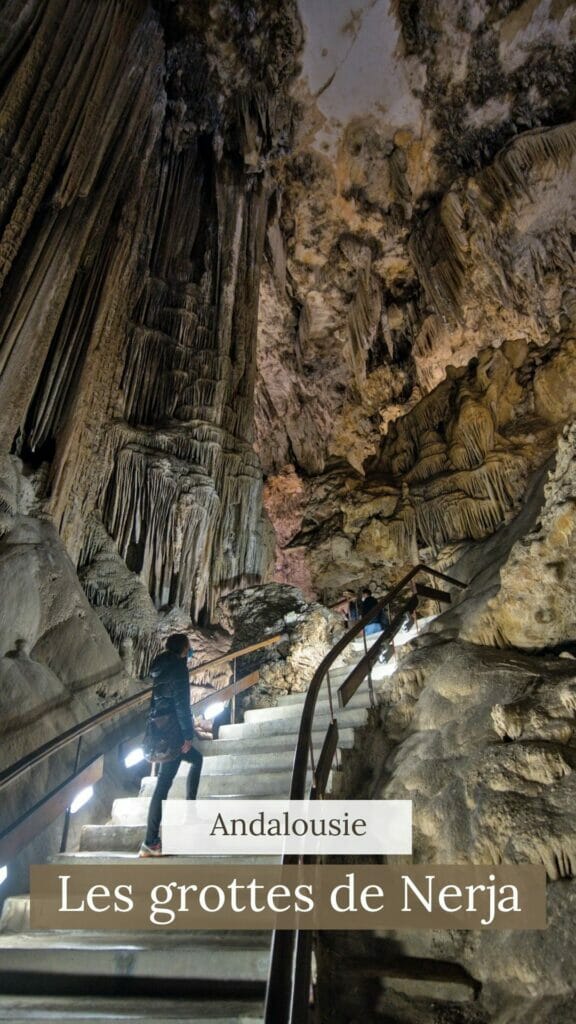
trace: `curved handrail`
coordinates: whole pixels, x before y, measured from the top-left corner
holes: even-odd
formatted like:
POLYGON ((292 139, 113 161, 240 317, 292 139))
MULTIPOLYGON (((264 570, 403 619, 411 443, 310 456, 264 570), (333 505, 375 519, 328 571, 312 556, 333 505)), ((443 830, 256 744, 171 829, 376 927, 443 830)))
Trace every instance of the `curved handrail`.
POLYGON ((418 573, 423 572, 464 589, 466 585, 457 580, 423 564, 418 564, 395 586, 383 596, 367 614, 353 625, 327 654, 314 673, 306 695, 300 726, 293 766, 293 771, 290 800, 304 800, 310 737, 316 702, 325 676, 336 659, 365 627, 378 618, 383 608, 402 592, 418 573))
MULTIPOLYGON (((273 934, 265 1013, 265 1024, 297 1024, 302 1020, 310 978, 311 932, 276 930, 273 934)), ((353 625, 327 654, 314 673, 305 698, 293 764, 290 800, 302 800, 306 798, 306 788, 308 761, 311 750, 313 720, 320 689, 333 663, 355 638, 374 620, 378 619, 383 609, 408 586, 420 572, 465 590, 467 584, 419 562, 389 591, 385 594, 367 614, 353 625)), ((369 669, 383 646, 398 630, 405 611, 417 607, 418 599, 416 593, 395 617, 360 663, 369 669)), ((337 724, 332 713, 321 755, 334 744, 333 726, 337 724)), ((299 856, 284 855, 282 864, 298 863, 299 856)), ((312 799, 321 797, 323 793, 314 785, 308 796, 312 799)))
MULTIPOLYGON (((59 751, 73 741, 83 736, 117 715, 136 708, 148 699, 152 691, 152 685, 148 685, 136 694, 125 698, 108 708, 73 726, 58 736, 53 738, 5 769, 0 774, 0 789, 11 782, 29 769, 36 766, 48 757, 59 751)), ((225 654, 196 666, 189 671, 191 676, 206 670, 231 661, 262 648, 276 643, 284 639, 284 634, 277 634, 265 640, 225 654)), ((223 697, 228 689, 232 692, 233 683, 228 686, 218 691, 223 697)))

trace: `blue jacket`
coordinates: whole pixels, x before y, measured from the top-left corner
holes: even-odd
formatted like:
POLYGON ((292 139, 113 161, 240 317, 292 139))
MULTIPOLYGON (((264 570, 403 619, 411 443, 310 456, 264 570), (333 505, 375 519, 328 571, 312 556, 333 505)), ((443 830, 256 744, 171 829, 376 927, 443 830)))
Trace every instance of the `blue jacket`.
POLYGON ((190 691, 188 670, 186 664, 186 660, 169 651, 165 651, 154 659, 150 667, 149 674, 153 680, 153 689, 151 707, 151 713, 153 717, 171 713, 175 713, 182 733, 183 740, 192 740, 194 736, 194 729, 190 706, 190 691))

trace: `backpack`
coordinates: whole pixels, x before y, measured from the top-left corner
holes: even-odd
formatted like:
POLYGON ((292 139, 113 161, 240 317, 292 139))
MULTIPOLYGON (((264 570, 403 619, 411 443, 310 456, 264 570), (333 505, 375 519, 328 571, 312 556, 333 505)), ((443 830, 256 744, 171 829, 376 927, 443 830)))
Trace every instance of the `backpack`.
POLYGON ((145 759, 151 762, 161 762, 175 760, 180 757, 183 740, 182 732, 175 712, 171 711, 165 714, 154 714, 154 708, 151 706, 146 724, 143 743, 143 751, 145 759))

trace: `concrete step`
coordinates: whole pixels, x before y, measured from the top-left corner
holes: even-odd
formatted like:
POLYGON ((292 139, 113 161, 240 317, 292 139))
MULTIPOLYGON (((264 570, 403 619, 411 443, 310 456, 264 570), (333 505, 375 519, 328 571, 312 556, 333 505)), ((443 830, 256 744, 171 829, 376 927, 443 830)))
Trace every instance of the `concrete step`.
POLYGON ((109 824, 119 827, 146 826, 150 797, 131 797, 129 798, 119 798, 113 801, 112 814, 109 824))
MULTIPOLYGON (((307 691, 295 692, 288 694, 281 695, 278 699, 278 707, 284 707, 295 705, 303 706, 306 697, 307 691)), ((351 665, 350 668, 331 671, 331 683, 333 695, 352 669, 351 665)), ((327 684, 323 683, 319 696, 319 700, 327 700, 327 684)))
POLYGON ((111 818, 108 824, 123 827, 131 827, 137 825, 141 826, 146 825, 149 803, 149 798, 133 797, 128 798, 118 798, 113 801, 111 818))
MULTIPOLYGON (((330 669, 330 680, 333 694, 354 668, 358 661, 354 661, 348 665, 330 669)), ((278 697, 278 706, 303 705, 307 694, 307 690, 282 695, 278 697)), ((327 683, 323 681, 319 696, 319 700, 327 700, 327 683)))
MULTIPOLYGON (((66 866, 101 866, 138 864, 137 870, 168 862, 168 860, 153 858, 139 859, 138 854, 139 847, 144 837, 144 827, 138 830, 140 837, 132 852, 123 854, 114 852, 109 849, 85 851, 67 854, 61 854, 51 859, 51 863, 66 866)), ((170 866, 183 866, 200 865, 205 866, 209 862, 219 866, 230 864, 244 865, 279 864, 281 859, 280 855, 213 855, 209 857, 190 854, 190 856, 169 856, 170 866)), ((7 897, 3 905, 0 917, 0 934, 13 934, 28 931, 30 927, 30 896, 26 894, 7 897)), ((118 827, 94 826, 93 828, 109 832, 107 838, 110 842, 110 832, 119 832, 118 827)))
MULTIPOLYGON (((253 773, 247 772, 243 773, 235 771, 227 773, 202 774, 198 791, 198 799, 228 798, 235 796, 244 799, 252 799, 256 787, 259 797, 278 798, 287 798, 290 791, 292 775, 291 764, 273 771, 259 770, 256 779, 253 773)), ((186 799, 186 777, 180 775, 175 778, 167 799, 186 799)), ((149 777, 142 780, 140 797, 152 797, 157 779, 149 777)), ((310 773, 309 782, 313 781, 310 773)))
MULTIPOLYGON (((221 738, 196 744, 197 748, 203 755, 206 763, 209 758, 216 757, 222 754, 231 755, 235 754, 246 755, 256 753, 276 754, 282 751, 289 750, 293 753, 295 749, 298 735, 297 730, 286 733, 281 733, 252 737, 237 738, 233 736, 228 738, 221 738)), ((352 747, 354 742, 354 727, 347 727, 340 723, 340 747, 352 747)), ((326 730, 315 729, 312 735, 313 744, 316 750, 321 747, 326 730)))
POLYGON ((205 1000, 146 998, 107 998, 96 995, 84 996, 79 995, 67 996, 0 995, 0 1020, 12 1024, 21 1024, 25 1021, 35 1024, 110 1024, 136 1024, 143 1021, 147 1024, 262 1024, 263 1005, 261 1001, 205 1000))
MULTIPOLYGON (((337 700, 336 694, 339 687, 345 680, 355 666, 351 665, 331 673, 331 683, 333 698, 337 700)), ((286 707, 292 705, 303 707, 306 693, 292 693, 283 695, 278 698, 278 707, 286 707)), ((380 680, 388 676, 397 666, 377 663, 372 670, 372 678, 375 689, 380 680)), ((359 686, 357 694, 369 692, 369 683, 367 675, 365 679, 359 686)), ((327 701, 326 684, 323 684, 318 700, 327 701)))
MULTIPOLYGON (((134 859, 145 837, 146 814, 142 813, 140 824, 123 825, 119 824, 93 825, 84 826, 81 833, 78 854, 61 854, 54 859, 55 863, 67 863, 69 858, 75 858, 72 863, 122 863, 134 859)), ((187 865, 196 863, 200 864, 207 863, 205 858, 191 855, 182 858, 182 863, 187 865)), ((267 863, 267 860, 262 861, 260 857, 254 857, 254 863, 267 863)), ((142 860, 142 863, 155 863, 154 858, 142 860)), ((170 858, 170 863, 179 863, 179 857, 170 858)), ((240 858, 237 862, 253 862, 248 858, 240 858)), ((230 858, 230 862, 236 862, 236 858, 230 858)), ((225 857, 222 862, 227 862, 225 857)), ((272 858, 271 863, 276 862, 272 858)))
MULTIPOLYGON (((140 824, 125 825, 119 824, 95 825, 84 825, 80 835, 80 850, 76 853, 61 853, 52 859, 52 863, 84 863, 84 857, 87 863, 123 863, 134 858, 145 838, 146 816, 140 824)), ((192 864, 205 864, 205 858, 192 855, 183 859, 181 863, 192 864)), ((171 858, 170 863, 177 863, 177 858, 171 858)), ((254 863, 258 863, 261 859, 255 856, 254 863)), ((152 858, 145 863, 153 863, 152 858)), ((240 858, 239 863, 246 859, 240 858)))
POLYGON ((47 931, 0 935, 0 969, 3 974, 33 971, 40 974, 94 976, 102 978, 123 977, 129 974, 131 978, 200 981, 210 984, 227 983, 265 982, 268 968, 271 935, 266 931, 220 932, 200 931, 162 933, 152 932, 47 931))
MULTIPOLYGON (((393 674, 397 667, 397 660, 393 654, 389 661, 383 663, 377 662, 373 667, 371 672, 373 689, 376 693, 382 680, 393 674)), ((281 695, 278 699, 278 707, 298 706, 301 710, 304 705, 305 694, 297 693, 281 695)), ((353 666, 348 667, 333 678, 331 673, 331 681, 333 698, 336 706, 338 701, 337 694, 338 689, 351 672, 353 666)), ((354 697, 369 694, 369 680, 367 675, 364 680, 359 686, 354 697)), ((323 686, 318 700, 327 701, 325 685, 323 686)))
MULTIPOLYGON (((263 721, 251 721, 240 724, 228 725, 222 727, 219 733, 227 738, 244 739, 259 737, 264 737, 268 738, 273 735, 294 734, 298 733, 300 722, 300 716, 293 716, 268 719, 263 721)), ((362 725, 367 719, 367 707, 358 707, 349 709, 339 710, 336 715, 339 725, 343 727, 354 727, 362 725)), ((329 715, 320 715, 314 721, 315 731, 326 731, 330 723, 329 715)))
MULTIPOLYGON (((288 770, 293 766, 294 748, 287 748, 274 750, 272 757, 270 751, 264 752, 246 752, 241 749, 236 753, 227 754, 223 753, 203 759, 202 776, 234 772, 241 773, 252 773, 263 770, 288 770)), ((189 768, 188 762, 181 762, 176 778, 187 776, 189 768)))
POLYGON ((0 920, 0 933, 9 932, 20 932, 28 930, 30 926, 30 899, 29 895, 19 895, 6 898, 3 905, 0 920))
MULTIPOLYGON (((9 897, 5 900, 0 918, 0 935, 8 936, 30 931, 30 894, 9 897)), ((88 856, 81 854, 71 855, 61 862, 63 866, 96 866, 120 864, 124 865, 129 861, 138 861, 138 870, 145 869, 151 864, 168 863, 162 858, 150 858, 140 860, 136 854, 121 858, 112 854, 97 856, 93 854, 88 856)), ((280 864, 281 856, 239 856, 210 856, 210 862, 218 866, 235 863, 239 865, 252 864, 280 864)), ((169 856, 169 865, 186 866, 193 864, 200 864, 206 867, 207 857, 195 857, 169 856)), ((0 971, 3 964, 0 960, 0 971)))
POLYGON ((123 854, 132 854, 138 851, 141 844, 145 838, 145 819, 141 823, 134 825, 121 825, 117 823, 101 825, 89 825, 83 826, 80 836, 79 847, 79 853, 113 852, 118 855, 123 854))
MULTIPOLYGON (((137 853, 119 853, 112 850, 102 851, 79 851, 67 854, 60 854, 49 862, 65 866, 106 865, 125 865, 137 861, 139 866, 145 867, 154 863, 156 858, 147 858, 139 859, 137 853)), ((191 855, 169 855, 170 866, 188 866, 195 865, 206 866, 208 861, 218 866, 250 864, 258 865, 263 864, 274 864, 280 862, 280 855, 227 855, 211 854, 209 858, 205 855, 189 854, 191 855)))
MULTIPOLYGON (((301 718, 304 700, 288 704, 276 706, 253 709, 246 711, 244 715, 244 724, 283 718, 287 720, 293 718, 301 718)), ((369 701, 369 688, 362 683, 362 687, 357 691, 348 704, 347 708, 360 707, 366 707, 369 701)), ((316 702, 316 713, 320 718, 330 714, 330 703, 324 688, 316 702)), ((333 688, 332 692, 334 709, 337 709, 337 688, 333 688)))
MULTIPOLYGON (((147 822, 148 807, 150 801, 150 797, 135 797, 133 798, 120 798, 114 801, 111 820, 108 825, 119 827, 130 827, 139 826, 143 828, 147 822)), ((288 799, 288 791, 275 795, 270 793, 253 795, 239 794, 235 792, 215 795, 206 798, 215 800, 224 799, 288 799)))

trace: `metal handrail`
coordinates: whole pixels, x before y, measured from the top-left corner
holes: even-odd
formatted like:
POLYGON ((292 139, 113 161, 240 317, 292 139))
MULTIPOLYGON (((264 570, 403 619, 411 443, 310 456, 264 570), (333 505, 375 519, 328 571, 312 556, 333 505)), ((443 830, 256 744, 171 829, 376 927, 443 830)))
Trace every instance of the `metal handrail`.
MULTIPOLYGON (((293 764, 290 800, 322 799, 328 775, 323 752, 334 746, 334 725, 337 733, 337 721, 332 714, 320 756, 313 774, 313 785, 310 793, 306 793, 307 774, 309 758, 314 762, 312 746, 312 731, 316 703, 323 683, 328 674, 335 660, 372 621, 378 620, 383 609, 406 589, 420 572, 463 589, 467 588, 465 583, 420 563, 415 566, 389 591, 385 594, 367 614, 353 625, 326 655, 314 673, 305 698, 293 764), (318 768, 322 761, 323 767, 321 774, 318 768)), ((265 1024, 302 1024, 305 1019, 303 1008, 307 999, 310 977, 311 935, 294 930, 275 930, 273 934, 269 974, 266 997, 265 1024)), ((339 697, 344 705, 348 701, 376 660, 381 650, 398 631, 407 610, 415 610, 418 604, 418 596, 415 592, 393 619, 351 674, 355 678, 353 687, 346 691, 347 678, 339 689, 339 697), (360 674, 361 666, 368 670, 360 674)), ((297 863, 301 858, 293 854, 284 856, 282 861, 284 865, 297 863)))
MULTIPOLYGON (((118 714, 135 709, 148 699, 152 691, 151 683, 135 695, 125 698, 114 705, 73 726, 60 735, 48 741, 7 768, 0 772, 0 788, 12 782, 26 771, 35 766, 73 741, 90 732, 118 714)), ((260 649, 278 642, 285 638, 285 634, 277 634, 265 640, 228 653, 194 667, 190 672, 192 676, 206 670, 231 661, 260 649)), ((222 697, 229 690, 232 697, 234 683, 216 692, 222 697)), ((204 698, 197 703, 204 704, 204 698)))
POLYGON ((423 572, 449 583, 465 589, 465 584, 436 570, 431 569, 423 564, 418 564, 394 587, 384 595, 370 611, 353 625, 327 654, 315 672, 306 695, 294 760, 290 799, 296 800, 305 798, 305 789, 310 740, 316 701, 326 674, 337 658, 364 628, 380 616, 383 609, 406 588, 418 573, 423 572))
POLYGON ((0 832, 0 863, 7 864, 12 860, 39 834, 51 825, 59 816, 67 811, 79 786, 91 786, 102 778, 104 767, 104 756, 100 754, 87 763, 80 771, 75 771, 57 787, 42 798, 9 826, 0 832))
MULTIPOLYGON (((71 792, 73 787, 92 770, 91 781, 96 781, 93 766, 97 763, 102 774, 103 759, 101 755, 83 767, 79 768, 81 738, 118 714, 135 709, 146 701, 152 692, 153 686, 149 685, 133 696, 124 699, 110 708, 96 714, 67 730, 59 736, 47 742, 0 773, 0 788, 7 785, 33 767, 77 739, 76 761, 73 772, 70 776, 9 826, 0 833, 0 851, 5 857, 26 845, 63 810, 66 815, 60 852, 65 851, 70 812, 69 807, 62 806, 63 796, 71 792)), ((227 653, 193 668, 189 675, 199 674, 209 668, 232 661, 235 668, 237 659, 285 639, 285 634, 276 634, 264 640, 227 653)), ((234 681, 216 692, 220 699, 228 700, 254 685, 258 680, 260 674, 256 671, 238 680, 234 670, 234 681)), ((199 713, 215 698, 210 694, 191 704, 191 711, 199 713)))

